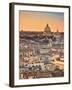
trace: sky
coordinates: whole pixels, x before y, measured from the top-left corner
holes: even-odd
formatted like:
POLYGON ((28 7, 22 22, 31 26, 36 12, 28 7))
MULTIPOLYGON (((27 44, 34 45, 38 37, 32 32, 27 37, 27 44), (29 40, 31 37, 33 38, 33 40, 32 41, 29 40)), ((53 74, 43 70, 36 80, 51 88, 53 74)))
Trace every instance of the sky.
POLYGON ((57 30, 61 32, 65 31, 64 30, 64 13, 58 12, 41 12, 35 11, 37 12, 33 11, 19 11, 19 29, 25 31, 44 31, 45 26, 48 24, 50 26, 51 30, 51 31, 56 32, 57 30))

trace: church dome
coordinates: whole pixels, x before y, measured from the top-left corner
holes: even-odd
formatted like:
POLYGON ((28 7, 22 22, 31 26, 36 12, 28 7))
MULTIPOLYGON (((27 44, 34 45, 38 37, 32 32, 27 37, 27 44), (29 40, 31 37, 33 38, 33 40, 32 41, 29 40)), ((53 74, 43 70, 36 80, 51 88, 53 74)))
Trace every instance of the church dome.
POLYGON ((49 33, 51 33, 51 29, 48 24, 47 24, 44 30, 44 32, 49 33))

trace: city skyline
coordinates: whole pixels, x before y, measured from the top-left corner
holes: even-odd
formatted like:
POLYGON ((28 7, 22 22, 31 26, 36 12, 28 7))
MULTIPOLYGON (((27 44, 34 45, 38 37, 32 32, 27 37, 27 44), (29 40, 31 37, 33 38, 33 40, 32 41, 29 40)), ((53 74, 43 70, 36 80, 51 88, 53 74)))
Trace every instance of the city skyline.
POLYGON ((21 30, 26 31, 40 31, 38 32, 43 31, 44 31, 44 29, 47 23, 50 27, 52 32, 56 32, 58 30, 60 32, 64 32, 64 13, 54 12, 41 12, 27 11, 20 11, 19 14, 19 28, 21 32, 21 30))

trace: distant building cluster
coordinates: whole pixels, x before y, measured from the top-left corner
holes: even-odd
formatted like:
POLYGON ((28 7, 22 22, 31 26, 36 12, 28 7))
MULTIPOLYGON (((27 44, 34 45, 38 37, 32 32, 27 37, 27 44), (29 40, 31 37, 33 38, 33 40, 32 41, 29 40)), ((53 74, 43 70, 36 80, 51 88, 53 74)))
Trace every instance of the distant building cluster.
POLYGON ((19 63, 19 75, 20 79, 38 78, 42 78, 55 77, 60 77, 64 76, 64 33, 62 32, 58 32, 58 29, 57 32, 52 32, 51 29, 48 24, 47 24, 44 30, 44 32, 28 32, 20 31, 19 42, 19 60, 20 58, 19 63))

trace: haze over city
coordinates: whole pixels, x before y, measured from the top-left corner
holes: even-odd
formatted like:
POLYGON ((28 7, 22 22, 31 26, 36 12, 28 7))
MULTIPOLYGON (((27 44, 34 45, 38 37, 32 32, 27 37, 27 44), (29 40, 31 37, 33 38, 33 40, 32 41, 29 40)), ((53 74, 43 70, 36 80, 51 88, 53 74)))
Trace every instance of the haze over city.
POLYGON ((26 31, 44 31, 44 28, 46 25, 48 23, 52 31, 55 32, 58 30, 59 32, 63 32, 64 30, 64 13, 54 12, 41 12, 27 11, 20 11, 19 16, 20 16, 19 20, 21 21, 19 21, 20 27, 20 32, 21 30, 26 31))

